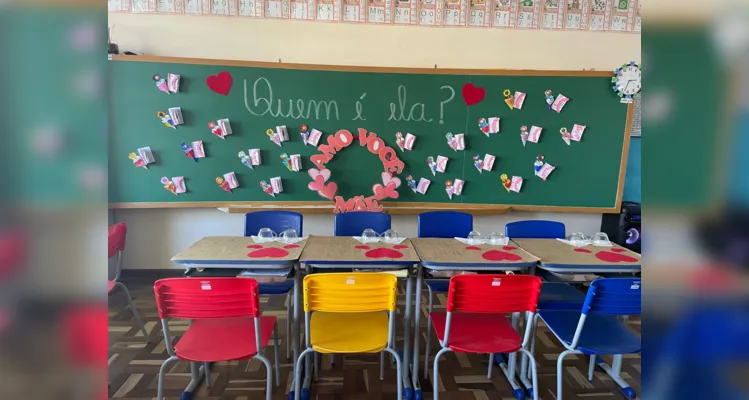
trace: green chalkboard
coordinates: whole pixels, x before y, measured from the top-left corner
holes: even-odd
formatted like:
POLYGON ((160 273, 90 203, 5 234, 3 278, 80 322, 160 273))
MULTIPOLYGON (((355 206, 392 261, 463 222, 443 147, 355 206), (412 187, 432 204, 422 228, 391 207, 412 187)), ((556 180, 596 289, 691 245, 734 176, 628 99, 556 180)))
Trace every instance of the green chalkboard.
MULTIPOLYGON (((320 143, 337 130, 364 128, 381 136, 389 146, 396 148, 395 132, 412 133, 417 137, 412 151, 397 152, 406 167, 400 177, 428 178, 432 183, 426 195, 416 194, 402 184, 397 204, 421 203, 502 205, 525 209, 558 209, 601 212, 618 208, 628 145, 627 124, 628 106, 619 103, 610 86, 610 75, 602 72, 481 71, 382 69, 247 63, 242 62, 144 57, 119 57, 110 63, 111 106, 110 129, 109 200, 113 207, 178 205, 185 202, 197 205, 236 204, 244 202, 317 202, 325 200, 306 187, 311 180, 306 172, 289 172, 280 160, 281 153, 300 154, 304 170, 314 167, 309 157, 318 151, 302 143, 298 127, 304 123, 325 133, 320 143), (214 93, 206 86, 206 77, 228 70, 234 81, 227 97, 214 93), (155 73, 181 75, 181 92, 169 95, 159 91, 151 78, 155 73), (171 107, 181 107, 186 122, 175 130, 164 127, 155 114, 171 107), (150 146, 157 161, 147 170, 133 166, 127 154, 143 146, 150 146), (184 176, 188 192, 175 197, 160 185, 161 176, 184 176), (179 144, 202 139, 208 156, 196 163, 186 157, 179 144), (460 92, 467 82, 487 90, 483 102, 467 107, 460 92), (561 113, 548 110, 543 94, 547 88, 571 98, 561 113), (574 123, 588 126, 581 142, 568 146, 558 134, 562 126, 571 130, 574 123), (260 147, 263 164, 251 170, 241 164, 237 152, 260 147), (211 134, 206 123, 228 117, 234 133, 223 140, 211 134), (482 117, 501 117, 501 132, 488 138, 480 131, 477 120, 482 117), (538 153, 557 168, 545 182, 534 175, 533 164, 538 153), (278 148, 266 135, 266 129, 279 125, 287 125, 291 139, 278 148), (285 191, 273 198, 260 190, 259 181, 281 176, 285 191), (528 93, 522 109, 509 110, 502 93, 506 89, 528 93), (500 173, 524 177, 521 193, 508 193, 500 184, 500 173), (241 185, 230 194, 219 189, 214 178, 233 171, 241 185), (540 143, 521 144, 520 125, 543 127, 540 143), (479 173, 471 161, 474 154, 497 156, 492 172, 479 173), (433 176, 426 162, 427 156, 448 156, 446 172, 433 176), (445 180, 457 178, 465 180, 463 194, 450 200, 445 191, 445 180), (465 133, 466 150, 455 152, 446 144, 445 133, 465 133)), ((357 144, 344 149, 327 165, 342 197, 370 195, 384 168, 378 158, 357 144)))

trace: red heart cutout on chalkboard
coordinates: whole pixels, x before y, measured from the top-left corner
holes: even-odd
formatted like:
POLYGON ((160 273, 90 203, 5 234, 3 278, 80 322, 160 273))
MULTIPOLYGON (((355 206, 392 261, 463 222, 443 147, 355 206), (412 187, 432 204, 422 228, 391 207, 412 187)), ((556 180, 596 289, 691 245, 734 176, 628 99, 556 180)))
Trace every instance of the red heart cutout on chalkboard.
POLYGON ((324 188, 318 191, 318 194, 323 197, 332 200, 334 197, 337 191, 337 184, 334 182, 332 182, 327 184, 324 188))
POLYGON ((485 89, 480 87, 475 86, 471 83, 468 83, 463 86, 462 91, 462 95, 465 102, 467 106, 471 106, 480 102, 484 99, 485 95, 485 89))
POLYGON ((521 260, 521 257, 515 254, 509 253, 504 251, 496 250, 491 250, 482 254, 482 258, 491 261, 501 261, 505 260, 512 261, 517 261, 521 260))
POLYGON ((637 262, 638 260, 637 258, 629 256, 624 254, 614 253, 606 251, 600 251, 596 253, 596 257, 601 260, 608 262, 616 263, 621 262, 637 262))
POLYGON ((229 94, 233 81, 231 74, 227 71, 221 71, 218 75, 214 75, 207 77, 206 82, 207 86, 214 92, 225 96, 229 94))
POLYGON ((314 177, 314 181, 308 184, 308 188, 313 191, 318 191, 322 190, 325 186, 325 177, 321 175, 317 175, 314 177))

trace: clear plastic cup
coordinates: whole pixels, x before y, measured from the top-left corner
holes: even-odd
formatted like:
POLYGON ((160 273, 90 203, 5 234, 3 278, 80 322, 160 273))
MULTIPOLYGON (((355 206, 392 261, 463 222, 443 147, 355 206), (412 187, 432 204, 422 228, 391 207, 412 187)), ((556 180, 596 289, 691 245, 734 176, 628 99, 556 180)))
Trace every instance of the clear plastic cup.
POLYGON ((387 229, 382 235, 383 240, 387 243, 398 243, 400 239, 397 231, 396 231, 392 229, 387 229))
POLYGON ((611 243, 606 233, 602 232, 599 232, 594 235, 592 242, 593 240, 593 245, 598 246, 602 246, 607 247, 611 246, 611 243))
POLYGON ((468 240, 469 244, 473 245, 482 244, 484 240, 483 236, 480 232, 476 231, 471 231, 468 235, 468 240))
POLYGON ((362 242, 366 243, 370 243, 377 242, 378 240, 378 234, 372 229, 367 228, 363 231, 361 236, 362 242))
POLYGON ((267 228, 261 228, 258 233, 258 240, 261 242, 270 242, 274 240, 277 236, 277 235, 274 231, 269 228, 265 227, 267 228))
POLYGON ((283 242, 288 244, 291 243, 295 242, 298 237, 296 230, 292 229, 286 229, 281 233, 280 237, 283 242))
POLYGON ((568 238, 572 245, 577 247, 584 246, 587 244, 586 238, 585 235, 579 232, 576 232, 569 235, 568 238))
POLYGON ((504 233, 502 233, 492 232, 489 237, 489 244, 494 245, 506 245, 507 243, 506 237, 505 237, 504 233))

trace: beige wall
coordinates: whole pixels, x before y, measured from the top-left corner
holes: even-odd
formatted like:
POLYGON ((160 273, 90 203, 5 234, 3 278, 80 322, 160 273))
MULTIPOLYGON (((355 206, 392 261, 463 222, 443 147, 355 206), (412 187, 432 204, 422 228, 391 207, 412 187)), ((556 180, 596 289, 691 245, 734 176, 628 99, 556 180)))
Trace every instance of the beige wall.
MULTIPOLYGON (((631 34, 470 29, 441 29, 259 20, 234 18, 117 14, 109 14, 109 26, 115 25, 113 39, 121 49, 149 55, 265 61, 279 61, 298 63, 418 67, 484 68, 599 70, 609 70, 625 61, 640 60, 640 36, 631 34)), ((123 264, 125 268, 154 269, 173 268, 169 258, 203 236, 220 235, 241 235, 243 231, 243 216, 210 209, 175 210, 120 210, 113 212, 113 220, 128 223, 128 243, 123 264)), ((565 222, 568 232, 596 233, 600 227, 601 214, 547 213, 514 212, 504 215, 475 218, 474 228, 482 232, 502 231, 506 222, 525 219, 551 219, 565 222)), ((332 235, 332 215, 305 215, 304 234, 332 235)), ((393 216, 393 228, 405 236, 416 236, 416 216, 393 216)))

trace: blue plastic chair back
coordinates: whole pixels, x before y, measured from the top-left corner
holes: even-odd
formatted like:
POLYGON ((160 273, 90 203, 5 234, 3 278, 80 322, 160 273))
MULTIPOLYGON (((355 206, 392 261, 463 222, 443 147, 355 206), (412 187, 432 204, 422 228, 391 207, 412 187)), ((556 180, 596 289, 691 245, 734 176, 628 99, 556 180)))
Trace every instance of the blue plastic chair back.
POLYGON ((280 235, 285 229, 295 229, 299 237, 303 236, 303 217, 300 213, 288 211, 259 211, 257 212, 247 213, 245 217, 245 229, 244 236, 248 236, 257 235, 258 231, 265 227, 269 228, 280 235))
POLYGON ((336 214, 334 220, 334 236, 360 236, 365 229, 372 229, 380 234, 391 228, 391 215, 377 212, 357 211, 358 212, 351 212, 336 214))
POLYGON ((566 234, 565 225, 561 222, 541 220, 527 220, 523 221, 518 221, 506 224, 505 227, 505 235, 511 239, 533 238, 537 239, 558 238, 565 238, 566 234))
POLYGON ((418 228, 418 238, 451 238, 458 237, 465 238, 473 229, 473 222, 472 215, 467 213, 451 211, 434 211, 419 214, 417 218, 418 228))
POLYGON ((641 315, 641 278, 600 278, 591 282, 582 310, 582 314, 627 315, 641 315))

